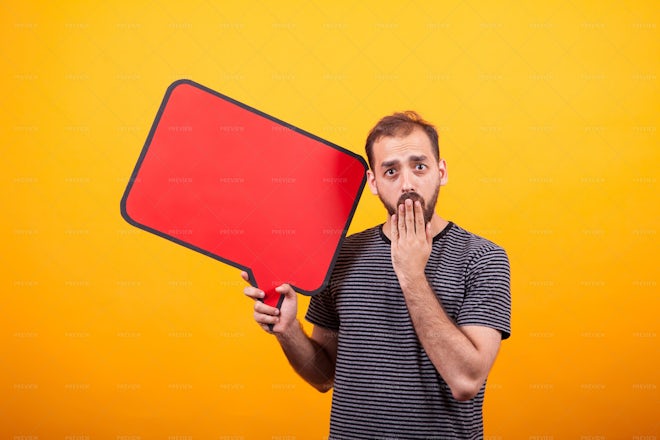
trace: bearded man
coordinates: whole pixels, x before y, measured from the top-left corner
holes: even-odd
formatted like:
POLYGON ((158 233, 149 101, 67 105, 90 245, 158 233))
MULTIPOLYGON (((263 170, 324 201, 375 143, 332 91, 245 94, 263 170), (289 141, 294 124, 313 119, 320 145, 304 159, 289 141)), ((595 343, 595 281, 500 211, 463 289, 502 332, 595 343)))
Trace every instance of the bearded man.
MULTIPOLYGON (((388 213, 387 219, 383 224, 346 237, 326 289, 311 299, 305 318, 314 325, 311 335, 306 334, 297 319, 297 297, 291 287, 285 284, 275 289, 285 297, 279 310, 258 301, 254 302, 254 318, 262 328, 275 336, 295 371, 311 385, 323 392, 333 389, 329 439, 475 439, 484 437, 482 410, 486 380, 497 355, 502 340, 510 336, 510 281, 508 256, 501 247, 437 215, 436 208, 440 187, 447 183, 447 164, 440 156, 437 130, 416 113, 409 111, 383 117, 370 132, 365 143, 370 168, 367 172, 368 183, 372 193, 380 198, 388 213)), ((264 297, 263 290, 247 286, 243 293, 256 300, 264 297)))

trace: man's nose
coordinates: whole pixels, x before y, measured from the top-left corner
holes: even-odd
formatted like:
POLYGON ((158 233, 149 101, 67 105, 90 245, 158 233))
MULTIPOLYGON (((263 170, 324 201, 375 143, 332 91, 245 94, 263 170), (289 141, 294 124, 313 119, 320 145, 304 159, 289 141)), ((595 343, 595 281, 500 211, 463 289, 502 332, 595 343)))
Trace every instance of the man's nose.
POLYGON ((403 193, 410 192, 414 192, 414 185, 413 185, 411 173, 408 171, 404 171, 402 174, 402 191, 403 193))

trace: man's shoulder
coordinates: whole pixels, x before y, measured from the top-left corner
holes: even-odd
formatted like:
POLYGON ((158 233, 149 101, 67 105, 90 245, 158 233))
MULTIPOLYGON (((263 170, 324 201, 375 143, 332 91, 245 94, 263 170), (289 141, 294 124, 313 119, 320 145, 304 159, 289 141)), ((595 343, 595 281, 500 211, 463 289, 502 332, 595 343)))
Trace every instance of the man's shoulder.
POLYGON ((363 245, 367 243, 373 242, 377 242, 377 240, 381 240, 381 236, 382 232, 381 225, 377 225, 356 233, 347 236, 344 243, 347 245, 363 245))
POLYGON ((459 247, 466 250, 471 253, 488 253, 492 252, 501 253, 506 253, 503 247, 491 240, 461 227, 453 222, 450 229, 446 235, 446 243, 450 246, 459 247))
POLYGON ((385 245, 382 236, 380 226, 375 226, 347 236, 342 243, 340 249, 340 260, 353 260, 362 256, 369 255, 384 255, 389 249, 389 245, 385 245))

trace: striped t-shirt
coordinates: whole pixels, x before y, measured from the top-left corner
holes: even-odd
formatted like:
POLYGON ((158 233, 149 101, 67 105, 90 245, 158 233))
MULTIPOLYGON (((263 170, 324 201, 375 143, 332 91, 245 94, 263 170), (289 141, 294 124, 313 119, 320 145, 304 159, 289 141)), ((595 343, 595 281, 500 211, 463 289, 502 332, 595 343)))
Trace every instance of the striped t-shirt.
MULTIPOLYGON (((474 439, 483 437, 482 409, 485 384, 474 399, 462 402, 455 400, 419 342, 408 313, 404 298, 391 262, 391 243, 379 226, 348 237, 343 244, 327 288, 311 299, 306 319, 315 325, 338 331, 338 347, 330 425, 330 440, 388 439, 474 439)), ((510 336, 510 282, 508 257, 502 248, 449 222, 447 227, 434 238, 432 251, 426 269, 426 274, 444 309, 457 325, 479 325, 493 328, 501 332, 503 339, 510 336)))

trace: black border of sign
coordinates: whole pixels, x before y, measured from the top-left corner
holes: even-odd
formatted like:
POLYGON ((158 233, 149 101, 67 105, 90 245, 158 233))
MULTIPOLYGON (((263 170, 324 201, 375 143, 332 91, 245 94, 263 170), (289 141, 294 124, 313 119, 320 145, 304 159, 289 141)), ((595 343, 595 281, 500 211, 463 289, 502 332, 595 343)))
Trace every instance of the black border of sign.
MULTIPOLYGON (((327 145, 353 157, 361 163, 365 171, 356 197, 344 227, 338 244, 325 277, 318 289, 310 291, 303 290, 294 285, 291 286, 298 292, 310 296, 317 294, 328 284, 329 278, 334 267, 342 244, 355 212, 366 182, 366 171, 368 167, 363 157, 355 153, 290 124, 204 86, 189 79, 181 79, 173 82, 167 89, 147 138, 120 203, 121 215, 129 224, 166 239, 180 245, 247 272, 252 285, 258 287, 251 269, 235 262, 206 251, 198 247, 182 241, 163 232, 142 224, 131 218, 126 209, 126 201, 151 143, 167 103, 174 89, 181 85, 188 85, 209 93, 287 128, 327 145)), ((283 296, 281 295, 277 305, 279 309, 283 300, 283 296)))

